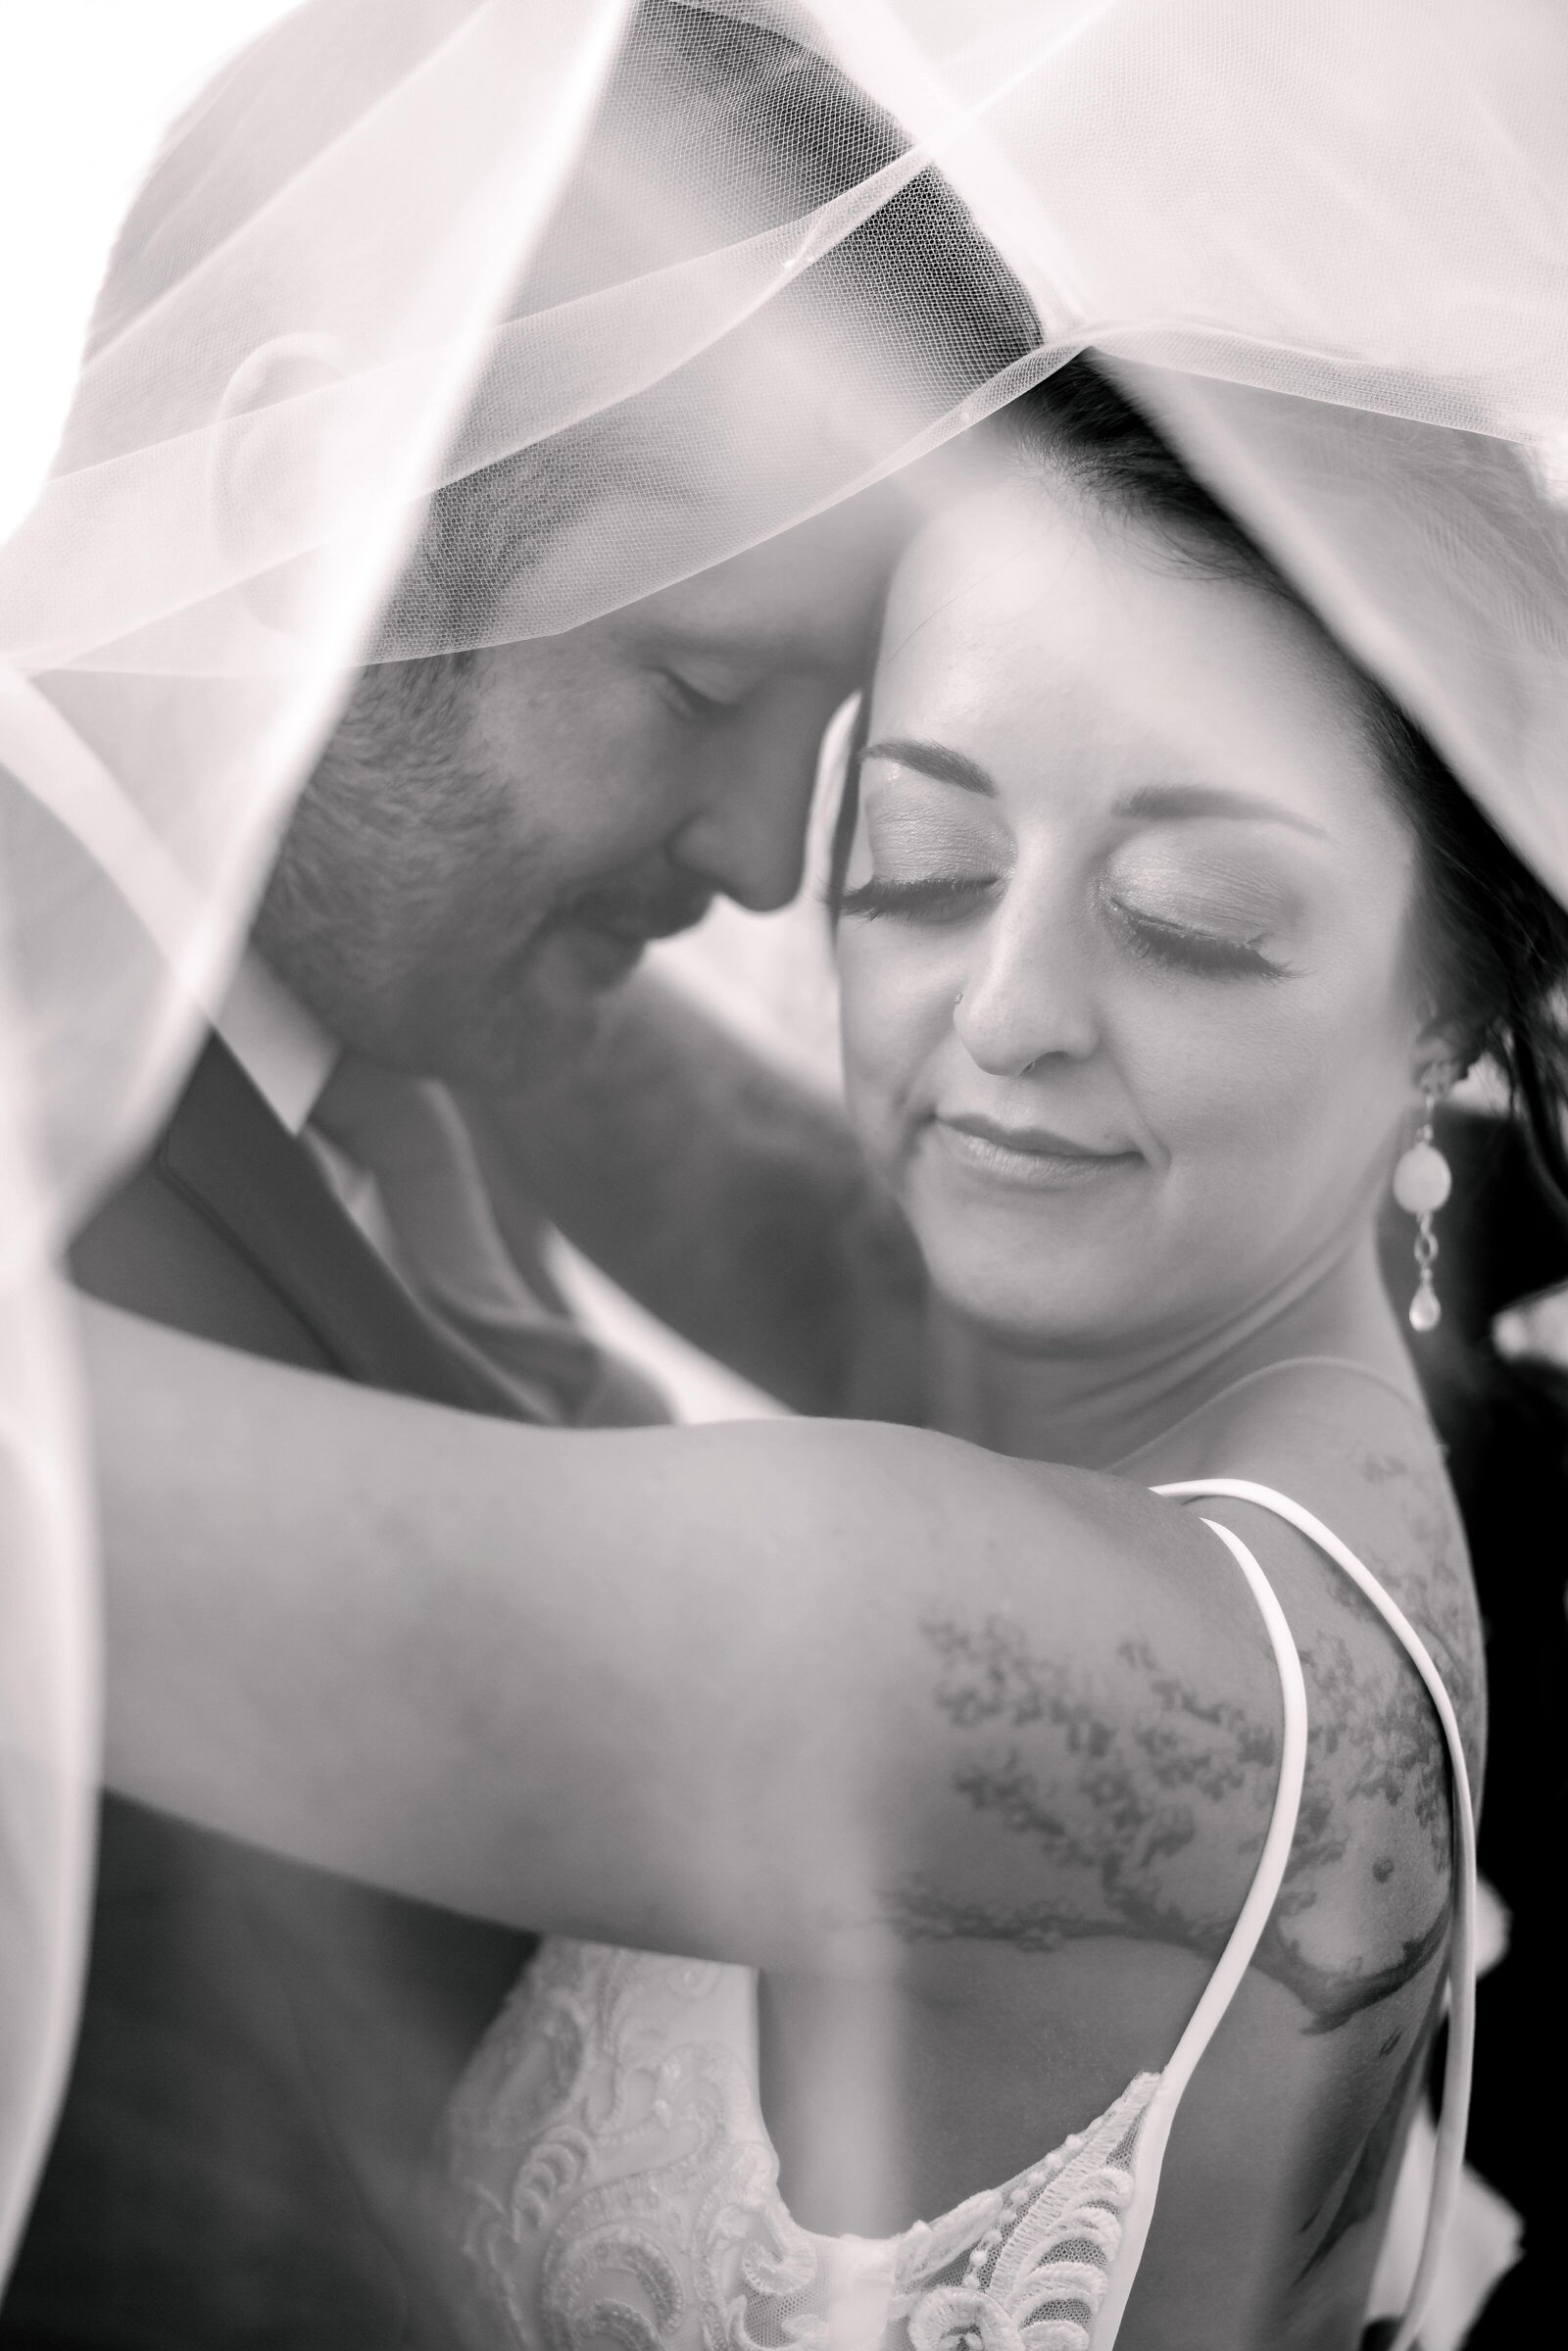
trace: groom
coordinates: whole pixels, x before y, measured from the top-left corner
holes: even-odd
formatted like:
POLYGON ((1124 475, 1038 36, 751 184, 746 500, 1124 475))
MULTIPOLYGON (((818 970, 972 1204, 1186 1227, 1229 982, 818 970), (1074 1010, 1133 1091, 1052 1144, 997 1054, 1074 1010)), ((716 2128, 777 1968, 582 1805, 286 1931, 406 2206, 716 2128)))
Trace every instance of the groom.
MULTIPOLYGON (((73 1252, 80 1287, 129 1311, 258 1354, 482 1412, 574 1425, 654 1416, 658 1402, 576 1332, 526 1248, 502 1249, 478 1187, 465 1183, 433 1239, 400 1227, 396 1183, 369 1191, 354 1054, 477 1089, 520 1083, 569 1060, 646 941, 695 923, 715 892, 765 909, 795 893, 818 738, 859 674, 899 520, 897 497, 881 491, 565 636, 372 669, 363 675, 300 802, 258 920, 255 950, 166 1130, 73 1252)), ((106 1799, 86 2008, 65 2112, 0 2320, 2 2351, 375 2351, 452 2339, 420 2268, 412 2183, 448 2092, 531 1949, 529 1938, 311 1871, 113 1796, 106 1799)), ((157 171, 133 213, 103 297, 111 313, 158 295, 136 279, 163 203, 157 171)), ((771 133, 832 153, 853 177, 887 126, 844 122, 833 123, 771 133)), ((957 322, 967 353, 1004 366, 1027 329, 1003 303, 957 322)), ((673 12, 646 8, 621 72, 679 67, 673 12)), ((951 242, 930 298, 941 317, 958 300, 951 242)), ((779 158, 820 201, 821 153, 779 158)), ((206 128, 221 170, 222 106, 206 128)))
MULTIPOLYGON (((433 1307, 408 1276, 417 1242, 376 1201, 389 1230, 355 1221, 353 1074, 333 1071, 345 1045, 461 1083, 501 1084, 568 1057, 646 940, 691 924, 718 890, 760 909, 784 904, 797 886, 817 740, 863 661, 891 514, 850 508, 569 637, 495 649, 464 661, 367 671, 300 804, 256 926, 264 964, 246 973, 155 1150, 76 1242, 78 1285, 108 1302, 234 1347, 479 1411, 571 1424, 656 1417, 660 1406, 567 1322, 539 1266, 500 1262, 481 1198, 456 1202, 475 1245, 433 1307)), ((368 2350, 431 2336, 407 2198, 447 2094, 531 1948, 528 1938, 306 1870, 113 1796, 106 1799, 86 2014, 65 2115, 0 2325, 0 2345, 368 2350)))

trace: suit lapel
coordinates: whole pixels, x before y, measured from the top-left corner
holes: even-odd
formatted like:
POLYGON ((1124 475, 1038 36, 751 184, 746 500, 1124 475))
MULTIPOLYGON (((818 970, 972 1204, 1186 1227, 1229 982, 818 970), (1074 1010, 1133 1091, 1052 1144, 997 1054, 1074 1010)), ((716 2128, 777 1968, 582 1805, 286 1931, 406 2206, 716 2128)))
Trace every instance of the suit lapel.
POLYGON ((430 1320, 369 1244, 331 1191, 306 1147, 287 1133, 220 1038, 211 1038, 159 1148, 156 1160, 163 1178, 217 1227, 281 1296, 345 1377, 388 1390, 495 1416, 519 1417, 518 1398, 478 1353, 430 1320))

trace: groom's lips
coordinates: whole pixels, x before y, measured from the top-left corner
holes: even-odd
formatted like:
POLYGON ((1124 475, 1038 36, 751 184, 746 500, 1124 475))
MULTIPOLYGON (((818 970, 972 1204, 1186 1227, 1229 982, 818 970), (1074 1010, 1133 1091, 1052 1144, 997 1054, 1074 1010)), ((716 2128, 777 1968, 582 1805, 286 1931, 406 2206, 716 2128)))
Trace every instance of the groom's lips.
POLYGON ((592 985, 612 986, 630 972, 649 942, 690 929, 705 916, 712 897, 706 892, 659 902, 613 906, 581 906, 564 917, 558 926, 567 939, 592 985))
POLYGON ((628 975, 642 954, 646 940, 612 933, 598 926, 572 921, 562 927, 561 935, 567 943, 570 954, 589 985, 600 987, 613 986, 628 975))

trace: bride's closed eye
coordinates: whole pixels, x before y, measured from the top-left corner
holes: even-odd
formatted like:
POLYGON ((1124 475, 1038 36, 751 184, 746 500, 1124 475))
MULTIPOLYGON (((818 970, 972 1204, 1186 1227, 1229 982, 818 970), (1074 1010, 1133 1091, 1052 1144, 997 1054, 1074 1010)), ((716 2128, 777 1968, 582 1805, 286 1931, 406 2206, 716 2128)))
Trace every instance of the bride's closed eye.
POLYGON ((871 919, 889 915, 933 924, 964 920, 990 905, 1011 866, 1011 847, 995 824, 955 815, 947 804, 952 796, 942 787, 939 804, 932 808, 917 782, 894 793, 870 791, 865 803, 865 842, 872 869, 868 877, 845 891, 839 905, 840 915, 871 919))
POLYGON ((1097 895, 1102 913, 1132 953, 1200 976, 1285 978, 1292 967, 1281 952, 1294 909, 1292 896, 1275 877, 1189 840, 1178 845, 1142 840, 1117 853, 1099 876, 1097 895))
POLYGON ((842 916, 872 919, 889 914, 930 923, 954 922, 969 917, 990 901, 996 886, 995 881, 980 882, 960 877, 930 876, 917 879, 898 880, 873 877, 843 894, 838 908, 842 916))

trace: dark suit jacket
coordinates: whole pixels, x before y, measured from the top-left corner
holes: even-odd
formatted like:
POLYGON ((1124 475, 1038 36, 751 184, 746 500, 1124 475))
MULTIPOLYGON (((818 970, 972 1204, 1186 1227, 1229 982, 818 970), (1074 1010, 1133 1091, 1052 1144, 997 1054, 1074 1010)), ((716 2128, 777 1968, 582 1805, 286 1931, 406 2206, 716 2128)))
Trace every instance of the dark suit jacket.
MULTIPOLYGON (((368 1889, 111 1796, 106 1801, 84 2019, 65 2111, 0 2320, 0 2351, 373 2351, 444 2341, 413 2210, 416 2173, 450 2088, 533 1947, 532 1937, 368 1889)), ((211 1044, 158 1148, 81 1237, 73 1266, 86 1292, 170 1325, 276 1359, 479 1411, 515 1413, 509 1391, 421 1313, 339 1205, 306 1149, 287 1135, 222 1046, 211 1044)))

